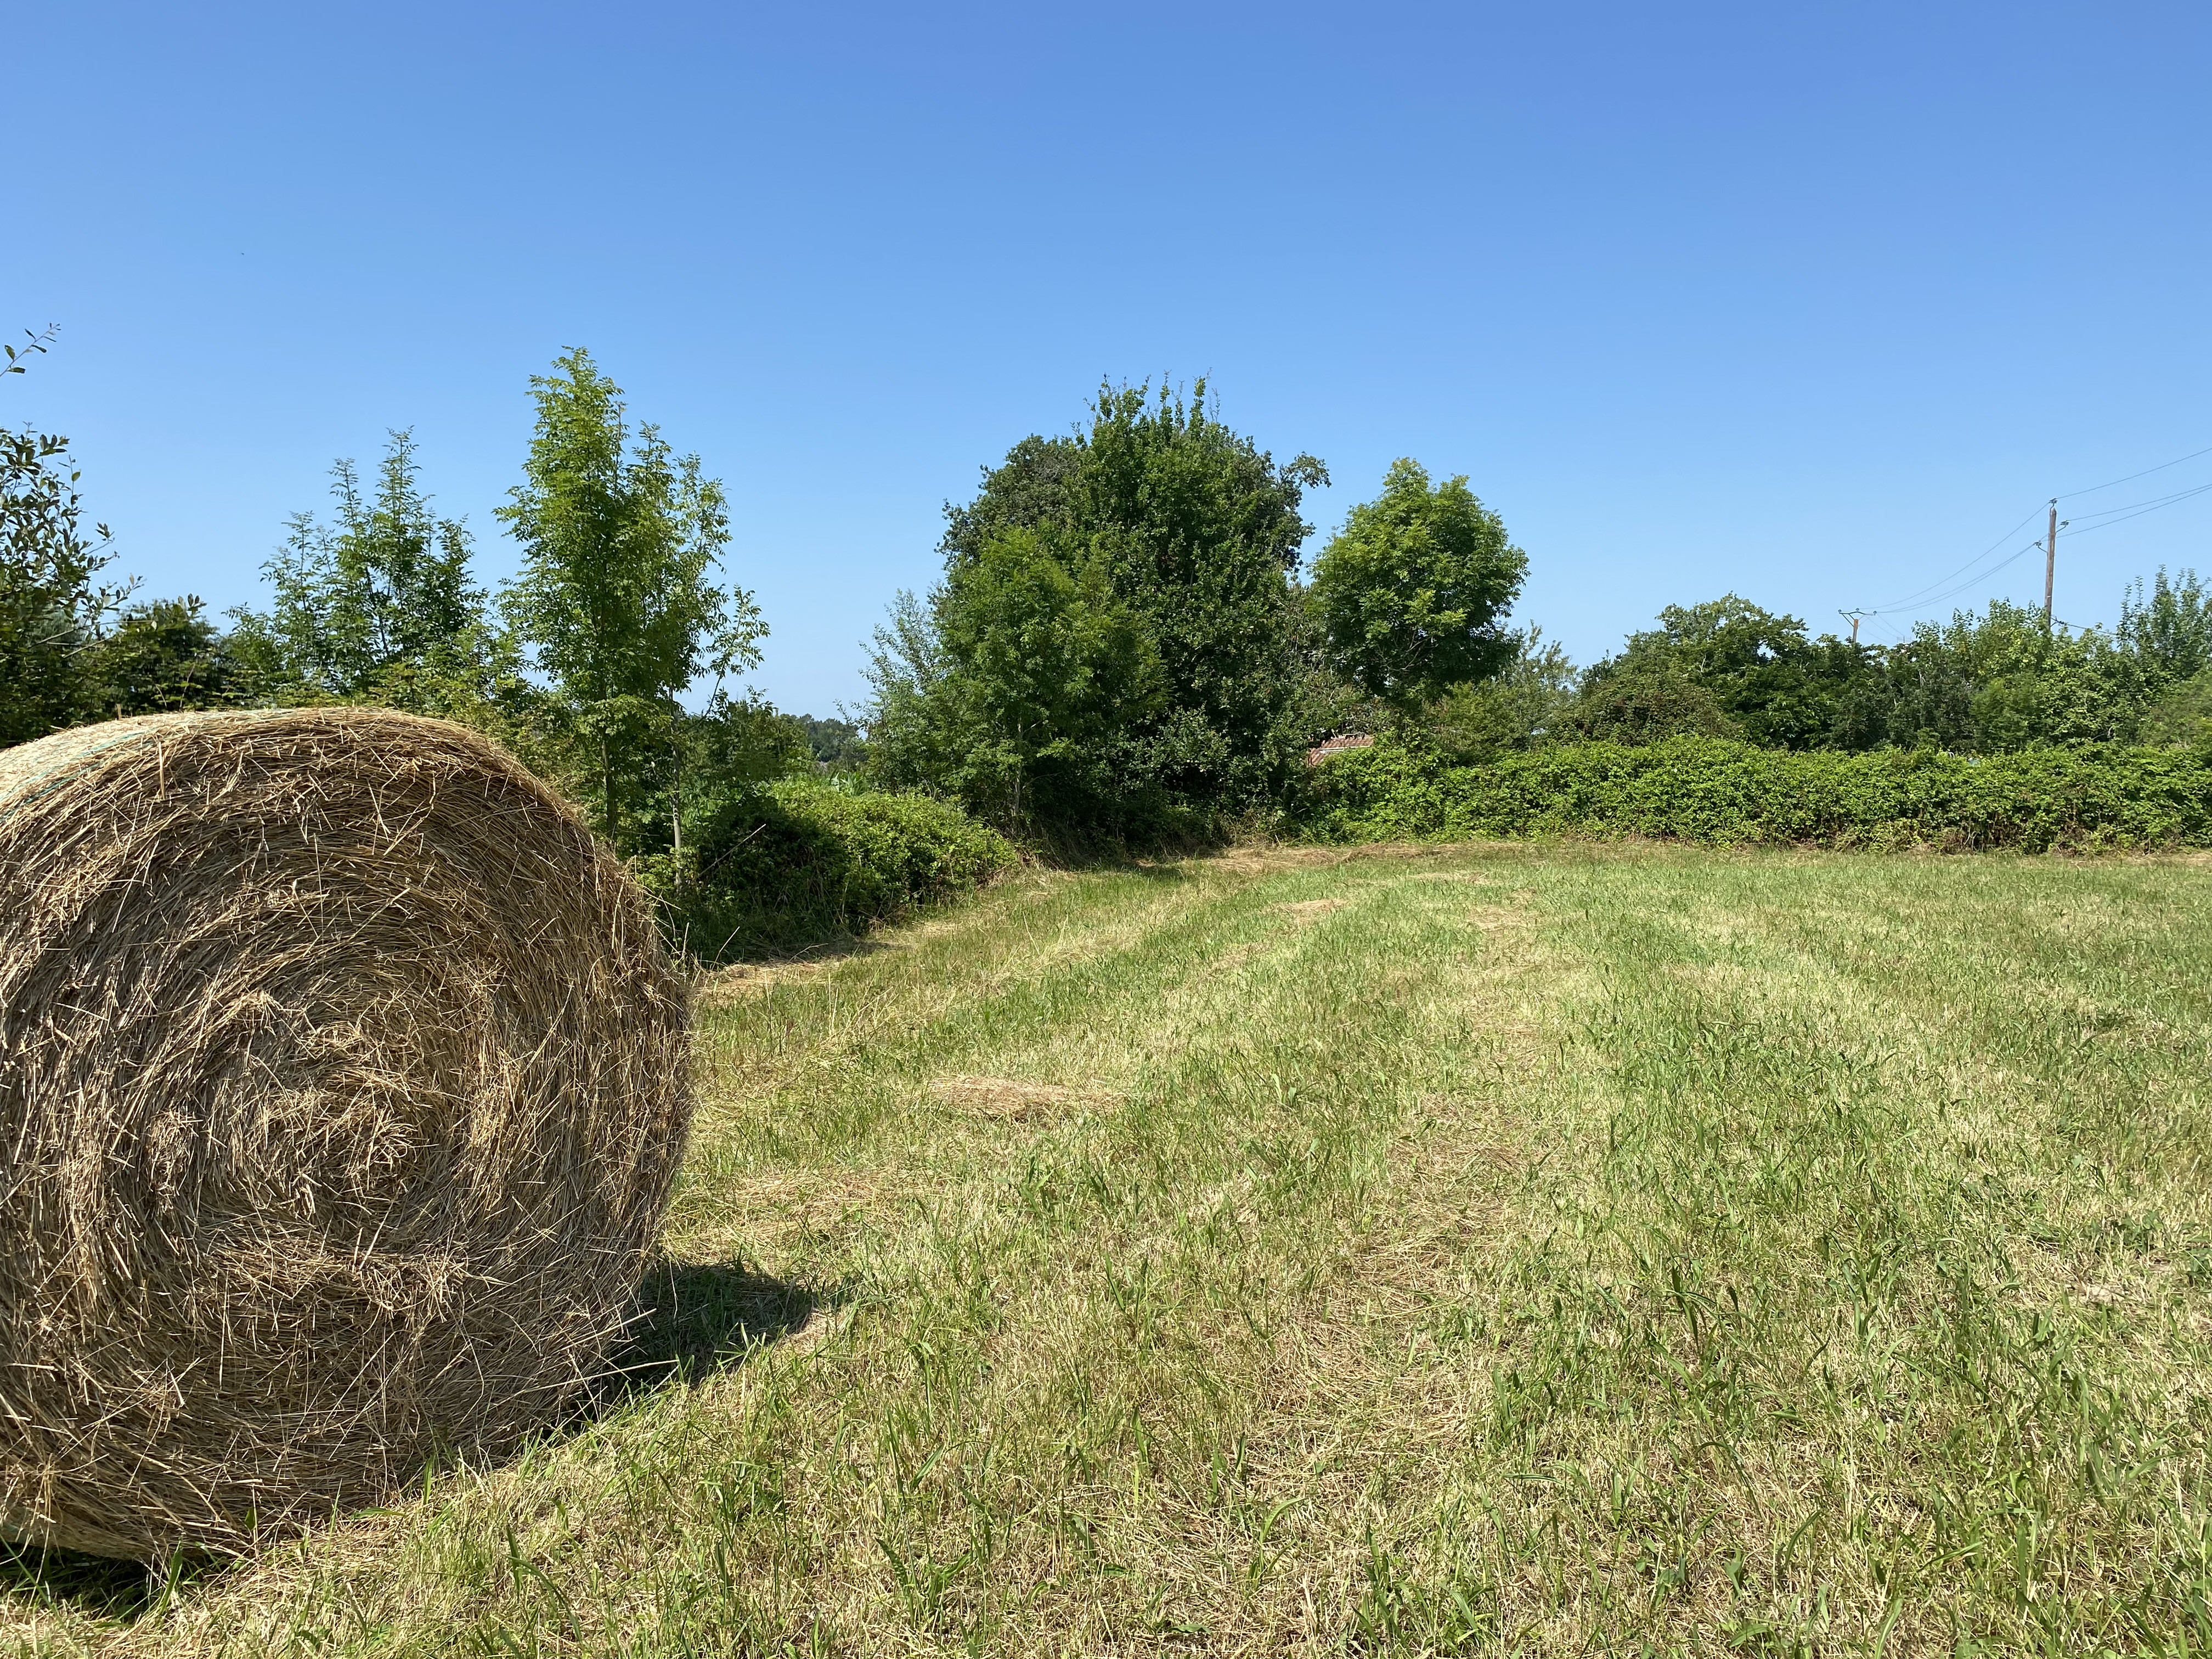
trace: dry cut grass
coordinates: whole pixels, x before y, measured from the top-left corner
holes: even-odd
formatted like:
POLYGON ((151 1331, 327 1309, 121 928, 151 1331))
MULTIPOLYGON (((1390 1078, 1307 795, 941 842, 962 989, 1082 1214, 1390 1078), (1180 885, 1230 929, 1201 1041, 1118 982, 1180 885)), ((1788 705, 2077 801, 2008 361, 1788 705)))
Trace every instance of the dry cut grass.
POLYGON ((2198 1653, 2212 1640, 2211 891, 2188 864, 1516 848, 1240 858, 1019 882, 924 930, 720 1000, 702 1034, 702 1115, 635 1387, 514 1463, 441 1474, 416 1499, 242 1566, 147 1591, 27 1560, 9 1605, 25 1642, 52 1650, 198 1653, 2198 1653))

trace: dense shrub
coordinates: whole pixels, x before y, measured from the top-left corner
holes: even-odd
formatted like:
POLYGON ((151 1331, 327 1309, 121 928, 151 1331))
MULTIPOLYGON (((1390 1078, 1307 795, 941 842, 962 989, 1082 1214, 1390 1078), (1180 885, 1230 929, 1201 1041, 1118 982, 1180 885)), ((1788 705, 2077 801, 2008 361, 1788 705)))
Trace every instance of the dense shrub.
POLYGON ((1597 742, 1547 745, 1460 766, 1397 745, 1344 754, 1315 769, 1297 811, 1302 830, 1316 838, 1345 842, 1576 833, 1599 836, 1639 835, 1723 845, 1768 843, 1881 848, 2081 849, 2212 846, 2212 754, 2200 749, 2082 746, 1975 757, 1927 749, 1852 752, 1776 750, 1729 739, 1686 736, 1644 747, 1597 742))
POLYGON ((666 884, 672 913, 693 951, 709 961, 796 948, 855 933, 934 901, 971 890, 1016 861, 1013 849, 1003 838, 947 804, 917 795, 842 789, 806 779, 787 779, 735 795, 711 814, 686 855, 681 876, 666 884))

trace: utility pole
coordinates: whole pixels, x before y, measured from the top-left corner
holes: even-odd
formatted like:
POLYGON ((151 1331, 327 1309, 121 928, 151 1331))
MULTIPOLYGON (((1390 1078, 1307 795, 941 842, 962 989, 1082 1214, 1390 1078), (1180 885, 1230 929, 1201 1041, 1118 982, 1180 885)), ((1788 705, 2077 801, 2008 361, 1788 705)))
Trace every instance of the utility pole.
POLYGON ((1851 641, 1854 645, 1857 642, 1859 624, 1863 618, 1875 613, 1858 610, 1839 611, 1838 614, 1850 622, 1851 629, 1851 641))
POLYGON ((2046 558, 2045 599, 2043 615, 2047 634, 2052 625, 2053 592, 2055 578, 2055 545, 2058 526, 2055 497, 2050 501, 2049 526, 2045 543, 2046 558))

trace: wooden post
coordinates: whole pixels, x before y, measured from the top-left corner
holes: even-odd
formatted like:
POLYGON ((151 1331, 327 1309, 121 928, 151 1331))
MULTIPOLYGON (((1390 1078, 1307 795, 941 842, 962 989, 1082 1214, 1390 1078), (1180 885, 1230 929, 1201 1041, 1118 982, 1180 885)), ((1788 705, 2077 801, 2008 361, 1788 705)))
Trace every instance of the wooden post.
POLYGON ((2050 502, 2049 526, 2045 544, 2046 556, 2046 576, 2044 614, 2046 633, 2051 629, 2052 623, 2053 596, 2055 576, 2055 544, 2058 526, 2056 507, 2056 497, 2050 502))

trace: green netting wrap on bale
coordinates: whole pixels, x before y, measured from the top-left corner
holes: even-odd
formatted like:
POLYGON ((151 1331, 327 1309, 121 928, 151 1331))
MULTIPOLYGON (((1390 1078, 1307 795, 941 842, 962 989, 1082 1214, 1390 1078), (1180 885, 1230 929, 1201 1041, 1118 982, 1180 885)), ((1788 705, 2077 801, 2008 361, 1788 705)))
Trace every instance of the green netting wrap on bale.
POLYGON ((494 1457, 556 1417, 599 1368, 626 1317, 659 1228, 689 1120, 684 999, 642 895, 560 799, 507 757, 462 728, 383 711, 329 709, 165 716, 80 729, 0 753, 0 1532, 108 1555, 243 1547, 271 1531, 386 1497, 436 1456, 494 1457))

